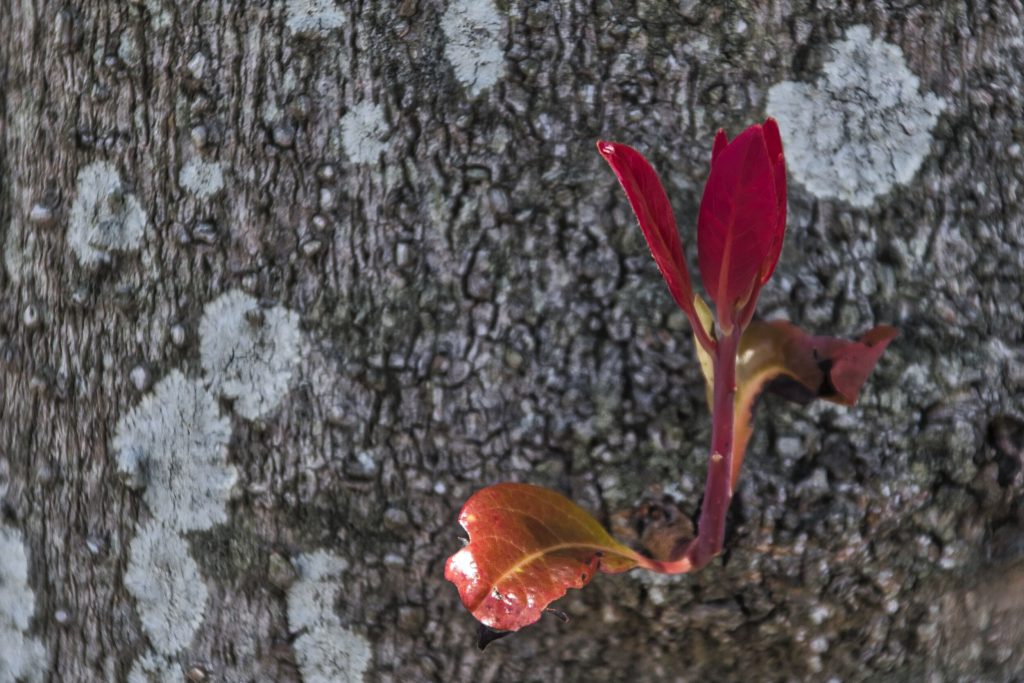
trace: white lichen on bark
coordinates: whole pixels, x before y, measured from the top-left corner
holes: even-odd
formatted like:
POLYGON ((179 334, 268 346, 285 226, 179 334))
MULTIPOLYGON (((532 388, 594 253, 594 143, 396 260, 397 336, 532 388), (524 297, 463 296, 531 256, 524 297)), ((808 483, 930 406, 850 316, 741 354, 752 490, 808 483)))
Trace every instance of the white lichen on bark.
POLYGON ((217 400, 201 380, 188 380, 180 371, 174 370, 119 422, 113 444, 119 467, 139 486, 145 488, 144 498, 154 520, 139 530, 130 547, 129 567, 123 582, 136 599, 139 616, 155 650, 138 658, 128 679, 134 683, 174 681, 181 678, 180 667, 166 658, 188 645, 203 619, 208 592, 185 539, 178 534, 187 531, 208 529, 227 520, 227 503, 238 477, 235 467, 227 463, 227 447, 231 431, 230 420, 221 415, 217 400))
POLYGON ((3 258, 5 270, 12 281, 19 283, 32 275, 32 266, 36 251, 36 239, 35 232, 30 229, 26 230, 20 222, 11 221, 3 245, 3 258))
POLYGON ((207 588, 196 564, 189 553, 187 543, 175 532, 158 523, 152 523, 141 529, 130 545, 129 563, 124 579, 124 585, 137 602, 139 616, 153 648, 161 654, 170 655, 187 646, 202 622, 208 595, 207 588))
POLYGON ((846 38, 830 45, 831 58, 824 66, 824 73, 814 85, 786 81, 771 87, 768 97, 767 112, 778 120, 783 139, 788 167, 793 176, 818 197, 843 199, 856 207, 870 207, 876 197, 889 191, 895 184, 907 184, 918 170, 929 151, 932 129, 945 105, 942 99, 930 93, 919 94, 919 79, 907 67, 899 47, 872 38, 868 26, 854 26, 847 31, 846 38))
POLYGON ((367 164, 376 162, 387 146, 384 139, 388 131, 384 110, 379 105, 367 100, 352 107, 342 118, 340 123, 342 143, 346 154, 353 162, 367 164))
POLYGON ((363 637, 351 630, 339 625, 332 624, 313 629, 297 638, 294 645, 299 666, 304 683, 361 683, 371 661, 372 655, 369 645, 363 637))
POLYGON ((333 605, 339 590, 339 579, 349 566, 345 559, 322 550, 313 553, 297 557, 295 563, 300 579, 290 589, 288 595, 288 618, 290 629, 294 632, 315 627, 336 618, 333 613, 333 605))
POLYGON ((179 173, 179 184, 187 191, 199 198, 204 199, 214 195, 221 191, 224 186, 223 168, 219 162, 207 162, 197 158, 193 158, 184 164, 179 173))
POLYGON ((0 524, 0 683, 32 682, 44 680, 47 666, 47 656, 45 648, 40 641, 27 635, 28 629, 35 610, 35 596, 28 584, 28 560, 21 533, 16 529, 0 524))
POLYGON ((343 626, 334 609, 342 585, 341 578, 349 566, 346 560, 322 550, 296 558, 295 562, 300 578, 288 591, 288 618, 290 631, 298 635, 294 647, 304 683, 360 682, 372 659, 372 651, 366 639, 354 631, 343 626))
POLYGON ((505 69, 502 36, 505 29, 501 14, 492 0, 453 0, 442 18, 442 28, 445 34, 445 54, 455 71, 455 75, 473 97, 492 86, 501 78, 505 69))
POLYGON ((157 384, 151 393, 119 421, 113 443, 120 469, 139 485, 145 487, 144 499, 153 517, 161 524, 179 531, 204 530, 227 520, 226 504, 237 478, 236 468, 227 463, 227 447, 231 431, 230 421, 221 415, 217 402, 201 381, 187 379, 176 369, 157 384))
POLYGON ((167 8, 165 0, 144 0, 144 6, 152 28, 158 31, 163 31, 173 25, 173 18, 167 8))
POLYGON ((256 419, 269 413, 276 407, 287 392, 300 357, 301 337, 298 314, 280 306, 263 309, 254 298, 239 290, 231 290, 206 305, 199 327, 201 359, 206 381, 214 393, 233 399, 235 411, 244 418, 256 419))
POLYGON ((343 26, 345 22, 345 17, 340 8, 333 0, 289 0, 287 6, 287 16, 286 25, 292 32, 307 34, 325 33, 343 26))
POLYGON ((119 421, 113 443, 119 466, 143 492, 154 521, 140 529, 132 543, 125 585, 137 600, 140 617, 155 651, 139 658, 131 672, 132 681, 160 681, 178 678, 180 670, 165 658, 186 646, 203 620, 207 590, 181 532, 208 529, 227 520, 227 503, 237 479, 237 470, 227 462, 227 447, 231 433, 231 421, 220 414, 216 392, 234 399, 238 413, 253 420, 274 408, 285 394, 299 358, 300 336, 297 314, 279 306, 264 311, 255 299, 236 289, 208 304, 200 324, 200 348, 205 378, 188 380, 178 369, 173 371, 119 421))
POLYGON ((128 676, 127 683, 180 683, 183 679, 183 674, 180 666, 170 661, 166 657, 153 652, 141 656, 135 662, 128 676))
POLYGON ((138 248, 145 233, 147 218, 138 199, 126 190, 115 166, 105 161, 98 161, 81 168, 77 176, 75 197, 68 218, 67 238, 69 246, 83 265, 90 266, 107 261, 111 252, 134 250, 138 248))

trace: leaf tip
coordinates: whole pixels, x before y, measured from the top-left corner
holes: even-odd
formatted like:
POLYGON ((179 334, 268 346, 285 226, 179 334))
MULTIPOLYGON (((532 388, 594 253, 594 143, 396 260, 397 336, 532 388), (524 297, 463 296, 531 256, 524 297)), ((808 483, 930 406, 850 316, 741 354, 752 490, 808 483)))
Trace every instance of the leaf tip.
POLYGON ((780 131, 776 120, 772 117, 767 117, 762 127, 766 146, 770 156, 773 160, 779 158, 783 152, 780 131))
POLYGON ((712 166, 713 165, 721 153, 728 145, 728 138, 724 128, 719 128, 716 133, 713 144, 711 162, 712 166))
POLYGON ((602 140, 598 140, 596 144, 597 149, 600 155, 606 159, 609 158, 615 154, 617 145, 615 143, 602 140))

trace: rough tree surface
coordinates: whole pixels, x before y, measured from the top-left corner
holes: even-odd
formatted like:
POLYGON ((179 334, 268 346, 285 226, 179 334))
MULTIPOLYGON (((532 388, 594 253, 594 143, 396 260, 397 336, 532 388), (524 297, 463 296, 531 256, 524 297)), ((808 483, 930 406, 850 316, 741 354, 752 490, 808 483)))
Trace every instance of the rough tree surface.
POLYGON ((1015 1, 906 3, 780 2, 425 0, 11 1, 0 11, 0 681, 340 681, 1010 681, 1024 669, 1024 151, 1024 7, 1015 1), (767 115, 779 118, 790 168, 790 230, 776 275, 761 295, 763 317, 785 317, 814 333, 854 336, 880 322, 902 328, 855 409, 762 401, 724 558, 693 577, 604 576, 559 603, 570 623, 553 618, 477 652, 474 622, 442 575, 444 558, 460 547, 457 509, 478 486, 510 479, 559 488, 630 539, 629 512, 651 501, 694 514, 703 482, 710 422, 684 319, 667 295, 618 186, 593 147, 599 137, 640 148, 663 174, 693 264, 695 214, 716 128, 735 132, 767 115))

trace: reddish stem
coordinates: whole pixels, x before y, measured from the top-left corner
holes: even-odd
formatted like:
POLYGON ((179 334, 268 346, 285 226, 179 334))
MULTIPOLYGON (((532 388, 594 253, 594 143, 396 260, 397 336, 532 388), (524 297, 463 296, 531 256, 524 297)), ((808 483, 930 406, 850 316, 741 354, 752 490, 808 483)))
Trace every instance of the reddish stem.
POLYGON ((731 476, 733 452, 734 426, 734 411, 736 388, 736 366, 737 354, 742 328, 737 324, 729 333, 719 338, 714 354, 713 419, 712 440, 705 491, 698 527, 697 537, 691 541, 682 557, 674 561, 653 563, 657 565, 656 570, 671 574, 688 572, 702 568, 721 552, 724 539, 726 518, 733 492, 731 476))
POLYGON ((726 517, 732 497, 731 473, 732 467, 736 381, 736 358, 742 329, 737 325, 729 333, 719 340, 715 361, 712 416, 713 422, 711 452, 704 496, 698 527, 698 535, 688 550, 687 555, 695 569, 699 569, 720 553, 723 545, 726 517))

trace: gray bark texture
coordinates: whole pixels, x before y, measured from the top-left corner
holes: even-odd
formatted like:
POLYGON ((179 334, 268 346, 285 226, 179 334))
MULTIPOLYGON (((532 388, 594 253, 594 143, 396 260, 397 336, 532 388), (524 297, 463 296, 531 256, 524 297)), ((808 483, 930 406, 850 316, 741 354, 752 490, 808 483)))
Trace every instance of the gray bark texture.
POLYGON ((1024 673, 1024 207, 1024 10, 1018 1, 916 3, 452 0, 202 0, 13 0, 0 3, 0 596, 0 681, 1019 681, 1024 673), (762 293, 761 317, 784 317, 814 333, 853 337, 881 322, 901 327, 854 409, 762 398, 722 560, 686 577, 601 576, 556 604, 571 620, 550 619, 477 651, 474 622, 443 575, 445 558, 461 547, 457 511, 475 489, 504 480, 527 481, 561 490, 629 539, 632 511, 653 503, 695 514, 702 492, 711 422, 685 319, 674 307, 614 177, 593 147, 602 138, 640 148, 663 176, 695 274, 695 219, 716 128, 735 134, 769 113, 780 118, 790 173, 788 237, 776 275, 762 293), (904 95, 932 113, 880 96, 896 77, 871 65, 887 49, 918 79, 904 95), (835 79, 867 84, 850 100, 826 76, 842 59, 835 45, 860 34, 873 44, 835 79), (851 157, 867 166, 892 146, 891 159, 842 190, 851 157), (817 126, 791 127, 796 114, 839 117, 831 139, 817 126), (878 130, 850 115, 852 110, 890 107, 878 130), (796 98, 833 89, 833 102, 796 98), (919 133, 909 152, 891 140, 919 133))

